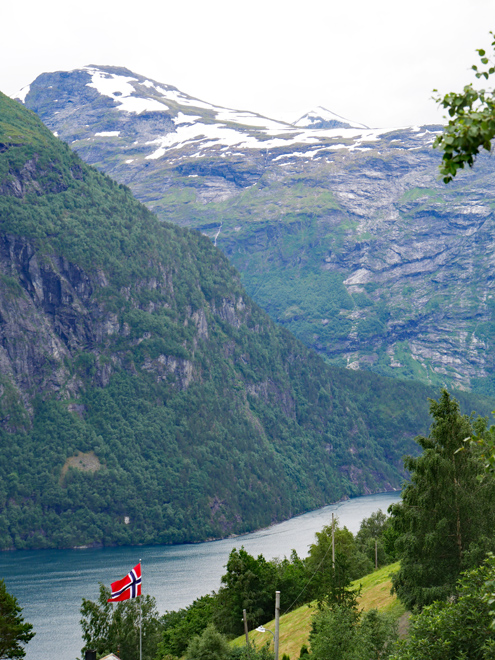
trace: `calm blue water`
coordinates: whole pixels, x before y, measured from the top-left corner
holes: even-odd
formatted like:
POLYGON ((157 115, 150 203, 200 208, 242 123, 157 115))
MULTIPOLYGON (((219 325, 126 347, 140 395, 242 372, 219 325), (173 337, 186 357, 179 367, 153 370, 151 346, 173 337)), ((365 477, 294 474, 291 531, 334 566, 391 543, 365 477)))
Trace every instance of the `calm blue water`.
POLYGON ((189 605, 194 599, 219 588, 221 577, 231 549, 242 545, 253 555, 263 554, 267 558, 288 556, 293 548, 302 557, 306 556, 316 532, 331 522, 332 511, 337 514, 341 525, 345 525, 354 533, 358 531, 361 520, 380 508, 384 511, 400 498, 400 492, 380 494, 357 498, 323 508, 260 531, 237 538, 192 545, 114 548, 106 549, 24 551, 0 554, 0 577, 4 579, 9 592, 16 596, 23 611, 25 620, 33 624, 36 635, 27 647, 26 660, 73 660, 79 656, 82 645, 79 622, 82 598, 97 599, 99 581, 107 585, 127 574, 138 561, 142 559, 143 592, 155 596, 160 614, 189 605))

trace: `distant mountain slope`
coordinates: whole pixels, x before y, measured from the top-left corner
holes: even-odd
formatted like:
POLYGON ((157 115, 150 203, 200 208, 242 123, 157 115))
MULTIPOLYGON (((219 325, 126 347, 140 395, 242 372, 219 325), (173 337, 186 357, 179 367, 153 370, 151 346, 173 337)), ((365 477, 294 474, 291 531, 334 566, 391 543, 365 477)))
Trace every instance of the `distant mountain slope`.
MULTIPOLYGON (((64 547, 89 544, 161 543, 195 541, 251 530, 348 495, 400 487, 402 454, 413 449, 412 436, 428 427, 426 397, 434 392, 416 383, 403 383, 328 366, 273 321, 247 297, 234 270, 206 236, 162 222, 134 199, 128 189, 84 164, 65 144, 54 138, 34 114, 2 95, 0 103, 0 547, 64 547)), ((463 404, 486 414, 494 402, 468 399, 463 404)))
POLYGON ((334 364, 483 392, 494 392, 495 346, 493 267, 495 249, 493 211, 495 200, 493 160, 480 158, 476 170, 464 173, 447 188, 437 178, 438 155, 430 148, 440 126, 389 129, 345 128, 350 122, 319 108, 291 126, 249 113, 219 108, 127 70, 95 66, 75 71, 43 74, 20 97, 85 160, 131 187, 134 194, 162 219, 202 230, 220 247, 239 270, 248 292, 275 319, 334 364), (334 119, 345 125, 326 129, 334 119))

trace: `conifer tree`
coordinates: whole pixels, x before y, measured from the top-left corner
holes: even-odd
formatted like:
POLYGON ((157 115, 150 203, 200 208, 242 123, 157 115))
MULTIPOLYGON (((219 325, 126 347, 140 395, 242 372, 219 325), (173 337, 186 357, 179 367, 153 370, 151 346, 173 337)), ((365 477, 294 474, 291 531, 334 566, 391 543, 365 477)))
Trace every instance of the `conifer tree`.
POLYGON ((33 638, 35 634, 32 630, 32 625, 25 622, 21 614, 22 610, 16 598, 7 592, 4 581, 0 579, 0 660, 9 659, 17 659, 25 657, 25 650, 24 646, 33 638))
MULTIPOLYGON (((495 477, 485 472, 475 446, 463 441, 474 434, 472 419, 460 413, 459 403, 444 390, 438 402, 430 400, 430 410, 433 420, 429 436, 415 439, 424 451, 419 457, 406 457, 405 466, 411 473, 411 481, 403 491, 402 502, 391 507, 392 524, 398 536, 396 544, 401 562, 400 569, 393 578, 393 588, 407 608, 421 608, 437 600, 443 600, 455 592, 455 584, 461 571, 479 565, 487 551, 494 548, 495 512, 495 477)), ((478 419, 474 425, 479 433, 483 433, 486 421, 478 419)))

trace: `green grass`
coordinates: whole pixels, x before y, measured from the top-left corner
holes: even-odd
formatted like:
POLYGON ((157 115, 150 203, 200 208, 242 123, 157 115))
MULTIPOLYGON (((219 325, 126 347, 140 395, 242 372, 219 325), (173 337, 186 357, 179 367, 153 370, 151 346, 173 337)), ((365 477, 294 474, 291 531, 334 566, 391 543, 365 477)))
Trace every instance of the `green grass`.
POLYGON ((376 608, 383 612, 389 613, 398 619, 405 613, 405 608, 391 592, 392 585, 390 576, 399 569, 399 563, 397 562, 372 573, 359 580, 355 581, 356 585, 362 584, 362 593, 359 600, 360 604, 364 610, 376 608))

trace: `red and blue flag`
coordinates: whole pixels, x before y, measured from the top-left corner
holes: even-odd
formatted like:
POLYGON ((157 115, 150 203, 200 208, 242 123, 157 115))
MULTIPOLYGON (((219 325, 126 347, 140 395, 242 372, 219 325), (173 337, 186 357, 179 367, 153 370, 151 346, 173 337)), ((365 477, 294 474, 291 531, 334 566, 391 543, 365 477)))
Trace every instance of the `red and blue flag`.
POLYGON ((130 571, 126 577, 111 584, 111 596, 107 602, 117 602, 141 596, 141 564, 139 563, 130 571))

